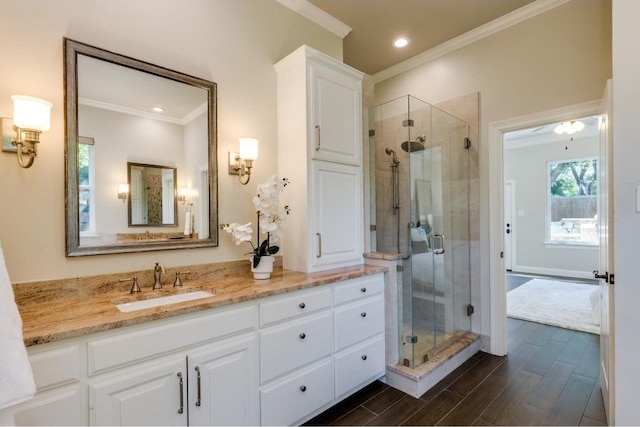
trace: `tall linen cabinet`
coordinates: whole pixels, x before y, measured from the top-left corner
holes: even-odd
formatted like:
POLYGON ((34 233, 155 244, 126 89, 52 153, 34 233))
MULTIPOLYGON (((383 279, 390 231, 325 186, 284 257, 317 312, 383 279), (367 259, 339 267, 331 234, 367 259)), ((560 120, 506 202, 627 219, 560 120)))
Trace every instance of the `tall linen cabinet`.
POLYGON ((278 171, 281 178, 289 178, 290 184, 281 195, 282 203, 291 209, 281 246, 285 268, 298 271, 313 272, 363 263, 363 192, 362 159, 362 73, 310 47, 303 45, 276 64, 278 101, 278 171))

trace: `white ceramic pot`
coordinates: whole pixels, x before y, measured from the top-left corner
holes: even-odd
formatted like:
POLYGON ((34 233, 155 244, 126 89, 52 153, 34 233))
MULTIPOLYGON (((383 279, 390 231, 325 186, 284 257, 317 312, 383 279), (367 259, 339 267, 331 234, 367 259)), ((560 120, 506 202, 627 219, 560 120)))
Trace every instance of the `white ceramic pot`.
POLYGON ((262 280, 269 279, 273 268, 274 256, 261 256, 258 264, 254 269, 253 264, 253 257, 249 259, 251 266, 251 270, 253 274, 254 279, 262 280))

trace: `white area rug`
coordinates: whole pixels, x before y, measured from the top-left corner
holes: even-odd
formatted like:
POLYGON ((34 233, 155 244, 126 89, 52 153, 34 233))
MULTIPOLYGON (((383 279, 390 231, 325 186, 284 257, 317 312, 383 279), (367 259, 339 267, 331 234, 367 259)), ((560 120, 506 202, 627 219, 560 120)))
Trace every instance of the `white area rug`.
MULTIPOLYGON (((512 290, 507 293, 507 313, 509 317, 546 324, 554 326, 596 334, 600 334, 599 322, 594 321, 594 314, 590 300, 590 295, 599 287, 592 285, 536 278, 512 290)), ((599 319, 599 313, 596 313, 595 319, 599 319)))

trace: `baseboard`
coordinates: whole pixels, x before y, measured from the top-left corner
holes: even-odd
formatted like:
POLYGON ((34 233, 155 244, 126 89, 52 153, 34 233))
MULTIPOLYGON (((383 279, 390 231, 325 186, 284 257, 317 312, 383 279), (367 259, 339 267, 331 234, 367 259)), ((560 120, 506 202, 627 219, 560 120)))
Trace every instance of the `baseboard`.
POLYGON ((594 277, 592 271, 583 271, 571 270, 557 269, 538 267, 517 265, 513 267, 512 272, 513 274, 522 273, 545 275, 572 278, 593 279, 594 277))

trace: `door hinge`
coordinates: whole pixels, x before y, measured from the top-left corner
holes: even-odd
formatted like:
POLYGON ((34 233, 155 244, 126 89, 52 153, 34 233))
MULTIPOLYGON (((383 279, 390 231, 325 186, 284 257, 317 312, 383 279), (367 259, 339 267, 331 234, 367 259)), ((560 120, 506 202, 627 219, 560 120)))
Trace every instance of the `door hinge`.
POLYGON ((472 316, 470 315, 474 314, 474 306, 470 304, 468 304, 466 308, 467 312, 467 316, 472 316))
POLYGON ((471 146, 471 142, 470 138, 466 137, 464 139, 464 147, 465 149, 469 149, 471 146))
POLYGON ((414 125, 414 120, 412 119, 406 119, 408 120, 403 120, 402 125, 404 127, 413 127, 414 125))
POLYGON ((375 131, 374 129, 370 129, 369 132, 369 137, 371 137, 375 136, 375 131))
POLYGON ((407 343, 408 342, 414 344, 418 342, 418 337, 416 336, 406 336, 407 343))

